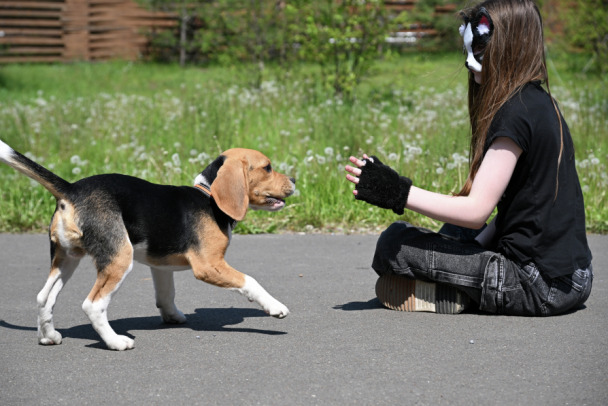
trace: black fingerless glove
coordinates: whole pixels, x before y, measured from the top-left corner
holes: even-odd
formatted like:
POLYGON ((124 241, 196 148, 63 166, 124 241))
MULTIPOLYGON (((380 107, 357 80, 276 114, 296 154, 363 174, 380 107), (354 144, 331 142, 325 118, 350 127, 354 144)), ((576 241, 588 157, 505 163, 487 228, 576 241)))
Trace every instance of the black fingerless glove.
POLYGON ((365 160, 366 164, 360 167, 362 171, 356 188, 357 192, 355 198, 385 209, 390 209, 398 215, 402 215, 406 204, 412 183, 411 179, 401 176, 394 170, 388 166, 383 164, 377 157, 373 156, 365 160))

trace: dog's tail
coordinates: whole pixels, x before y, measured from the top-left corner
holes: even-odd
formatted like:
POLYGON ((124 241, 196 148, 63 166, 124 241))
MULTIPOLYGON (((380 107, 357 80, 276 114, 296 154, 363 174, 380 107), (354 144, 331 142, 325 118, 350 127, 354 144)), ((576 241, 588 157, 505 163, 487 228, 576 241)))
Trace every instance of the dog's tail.
POLYGON ((64 198, 71 184, 13 149, 0 139, 0 160, 8 165, 39 183, 53 194, 57 199, 64 198))

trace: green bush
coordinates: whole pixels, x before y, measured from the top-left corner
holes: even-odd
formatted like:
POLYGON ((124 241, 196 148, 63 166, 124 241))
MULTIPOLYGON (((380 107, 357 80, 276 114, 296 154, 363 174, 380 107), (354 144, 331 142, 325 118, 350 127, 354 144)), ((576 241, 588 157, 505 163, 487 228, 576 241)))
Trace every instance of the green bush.
POLYGON ((321 68, 323 82, 339 96, 351 98, 357 85, 381 53, 382 47, 390 29, 382 1, 376 0, 364 2, 356 0, 346 0, 339 2, 328 0, 323 4, 307 9, 305 31, 295 39, 301 46, 301 54, 303 59, 317 63, 321 68))
POLYGON ((592 69, 601 74, 608 73, 608 0, 588 0, 576 2, 574 8, 571 1, 560 0, 563 7, 563 15, 566 23, 565 38, 571 46, 592 53, 593 57, 585 67, 585 70, 592 69))

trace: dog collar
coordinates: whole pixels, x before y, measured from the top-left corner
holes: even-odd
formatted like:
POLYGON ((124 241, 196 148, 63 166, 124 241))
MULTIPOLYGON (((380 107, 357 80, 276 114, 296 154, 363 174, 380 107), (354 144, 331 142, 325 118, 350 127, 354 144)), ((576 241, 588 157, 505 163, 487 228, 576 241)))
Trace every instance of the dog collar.
POLYGON ((208 197, 210 197, 212 196, 211 192, 210 187, 201 184, 197 184, 193 186, 198 189, 205 195, 208 197))

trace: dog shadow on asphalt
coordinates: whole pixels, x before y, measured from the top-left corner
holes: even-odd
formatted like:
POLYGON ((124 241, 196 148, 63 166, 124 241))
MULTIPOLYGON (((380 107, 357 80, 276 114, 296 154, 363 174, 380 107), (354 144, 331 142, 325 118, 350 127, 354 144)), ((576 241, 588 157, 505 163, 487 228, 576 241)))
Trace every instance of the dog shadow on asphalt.
MULTIPOLYGON (((128 331, 149 331, 178 328, 204 332, 236 332, 269 335, 283 335, 288 333, 283 331, 259 329, 246 327, 230 327, 239 325, 249 318, 265 318, 269 317, 264 311, 252 308, 199 308, 190 314, 186 314, 187 320, 185 324, 164 324, 158 316, 133 317, 111 320, 110 323, 116 332, 134 338, 128 331)), ((90 323, 87 323, 67 328, 60 328, 56 329, 66 338, 91 340, 97 342, 86 346, 93 348, 107 349, 106 345, 99 340, 99 336, 94 330, 90 323)), ((32 325, 24 326, 12 324, 0 318, 0 330, 5 329, 36 332, 37 328, 32 325)))

